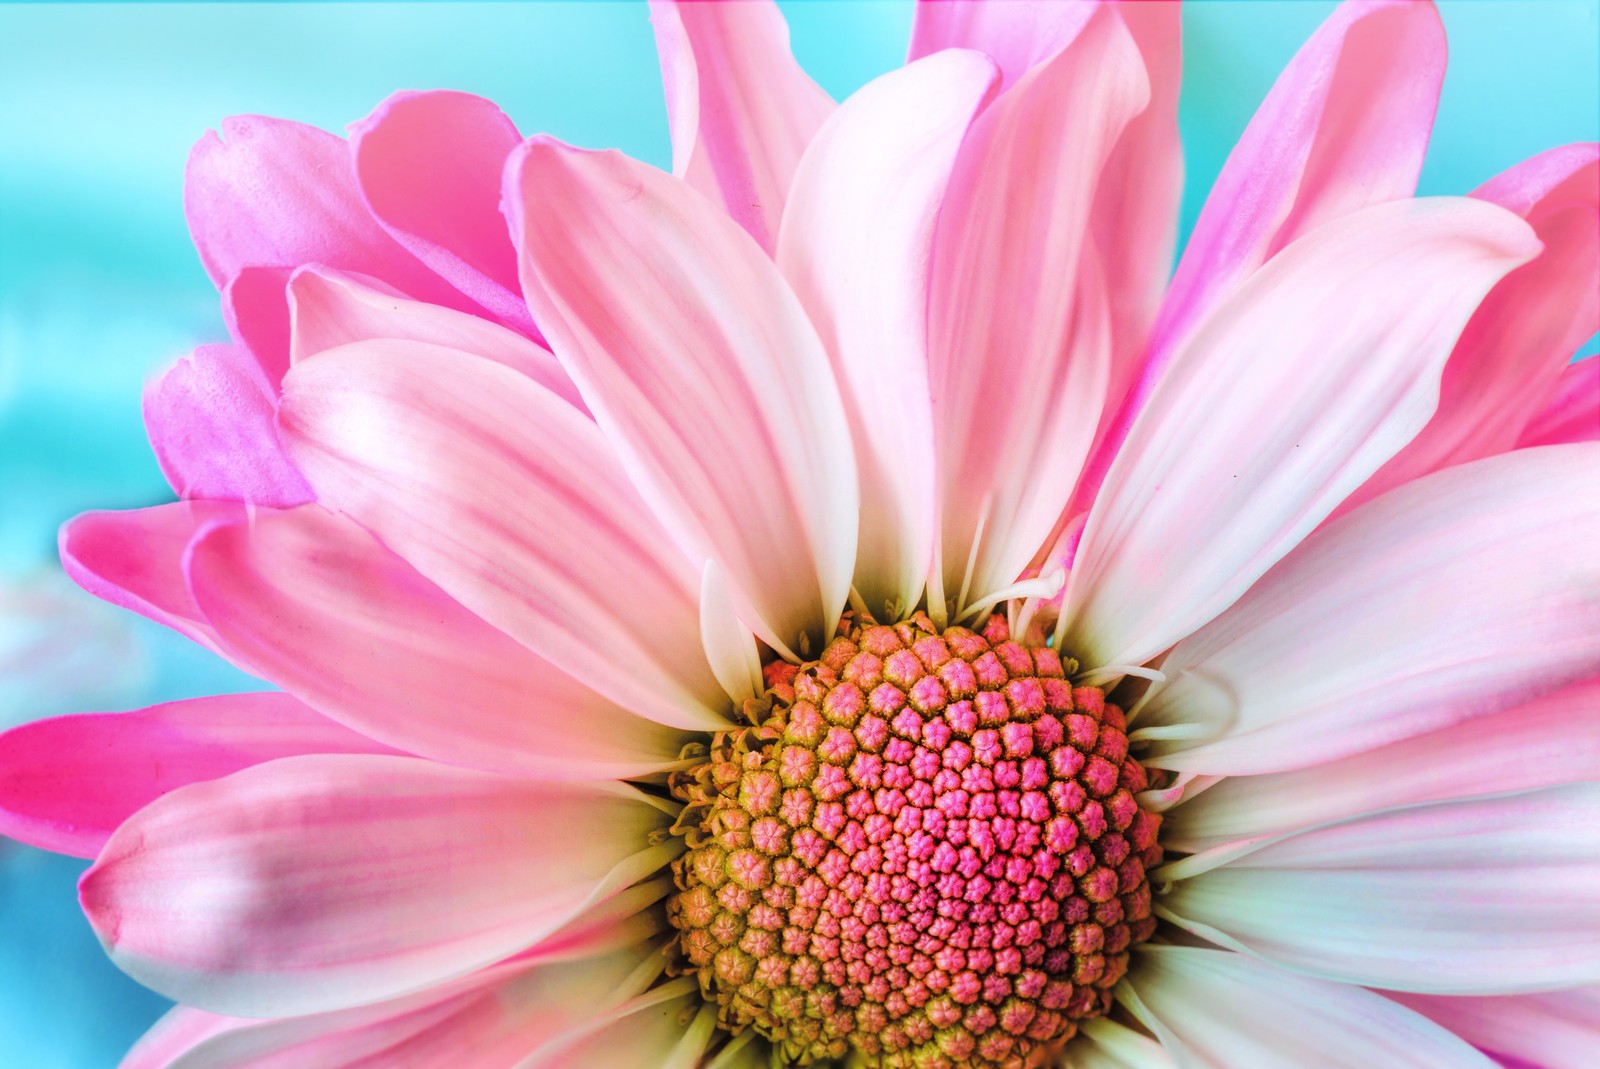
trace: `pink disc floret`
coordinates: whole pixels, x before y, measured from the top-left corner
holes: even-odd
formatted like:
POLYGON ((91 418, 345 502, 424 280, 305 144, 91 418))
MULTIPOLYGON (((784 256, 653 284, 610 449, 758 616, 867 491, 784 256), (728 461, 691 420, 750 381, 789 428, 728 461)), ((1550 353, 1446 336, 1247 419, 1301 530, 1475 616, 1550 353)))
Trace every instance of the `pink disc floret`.
POLYGON ((1094 687, 1073 686, 1057 651, 1013 641, 999 615, 976 629, 944 628, 920 614, 892 626, 848 619, 818 660, 798 667, 777 661, 767 667, 767 695, 744 706, 751 725, 716 734, 704 762, 671 778, 672 793, 686 805, 677 827, 689 849, 674 865, 677 888, 668 905, 677 936, 675 971, 694 976, 729 1032, 753 1029, 773 1042, 780 1065, 820 1065, 848 1057, 876 1069, 1046 1065, 1083 1020, 1109 1012, 1112 988, 1128 969, 1129 948, 1155 931, 1147 870, 1161 859, 1157 816, 1139 807, 1146 771, 1128 755, 1124 715, 1094 687))

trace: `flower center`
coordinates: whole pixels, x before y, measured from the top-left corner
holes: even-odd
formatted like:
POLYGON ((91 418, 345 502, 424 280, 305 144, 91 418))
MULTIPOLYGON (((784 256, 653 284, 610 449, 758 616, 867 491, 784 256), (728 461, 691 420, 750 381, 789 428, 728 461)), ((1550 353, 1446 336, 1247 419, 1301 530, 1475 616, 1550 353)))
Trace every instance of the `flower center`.
POLYGON ((993 616, 980 631, 936 626, 923 614, 893 626, 848 623, 816 662, 768 666, 768 694, 744 709, 753 726, 717 733, 704 763, 672 777, 671 790, 686 806, 676 828, 689 848, 673 865, 678 890, 667 906, 678 935, 677 972, 694 975, 728 1031, 752 1028, 773 1042, 780 1064, 808 1066, 854 1056, 873 1068, 1044 1065, 1082 1020, 1109 1012, 1112 986, 1126 973, 1130 945, 1149 938, 1155 927, 1146 869, 1160 861, 1156 816, 1140 808, 1134 795, 1147 785, 1143 768, 1128 755, 1124 716, 1096 687, 1073 687, 1055 650, 1012 642, 1003 617, 993 616))

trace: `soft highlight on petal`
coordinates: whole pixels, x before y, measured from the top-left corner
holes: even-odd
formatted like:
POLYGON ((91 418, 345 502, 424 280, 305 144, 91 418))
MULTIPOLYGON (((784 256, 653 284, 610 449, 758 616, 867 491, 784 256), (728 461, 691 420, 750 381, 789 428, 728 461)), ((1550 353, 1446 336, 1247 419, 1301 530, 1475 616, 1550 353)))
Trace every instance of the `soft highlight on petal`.
POLYGON ((1493 997, 1453 997, 1392 993, 1388 996, 1431 1019, 1475 1045, 1497 1056, 1515 1058, 1543 1069, 1591 1069, 1596 1049, 1600 1051, 1600 986, 1524 995, 1493 997))
POLYGON ((280 419, 288 446, 327 506, 352 517, 465 607, 612 701, 659 723, 715 730, 726 701, 704 658, 698 632, 698 574, 677 553, 626 479, 598 428, 572 406, 509 367, 465 353, 421 342, 387 340, 354 342, 301 361, 287 375, 280 419))

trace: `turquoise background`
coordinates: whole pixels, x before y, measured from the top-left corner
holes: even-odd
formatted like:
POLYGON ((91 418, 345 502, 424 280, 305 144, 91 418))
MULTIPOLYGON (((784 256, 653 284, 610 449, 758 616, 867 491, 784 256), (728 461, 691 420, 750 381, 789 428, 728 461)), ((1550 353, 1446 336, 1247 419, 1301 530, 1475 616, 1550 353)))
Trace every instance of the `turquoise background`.
MULTIPOLYGON (((663 103, 643 2, 508 4, 0 4, 0 724, 83 709, 113 709, 255 685, 184 641, 127 614, 106 611, 59 577, 53 549, 58 524, 86 507, 139 507, 171 498, 141 433, 139 394, 145 378, 198 343, 224 338, 214 293, 188 242, 181 207, 181 175, 189 146, 229 113, 265 112, 340 130, 396 88, 450 87, 499 101, 524 132, 549 131, 582 145, 617 146, 660 166, 669 162, 663 103)), ((1460 193, 1537 150, 1600 136, 1596 0, 1443 3, 1453 55, 1422 193, 1460 193)), ((84 864, 0 841, 0 1066, 59 1069, 108 1066, 166 1005, 109 967, 77 910, 74 883, 84 864)), ((1330 3, 1201 2, 1185 13, 1186 72, 1182 119, 1188 158, 1185 229, 1235 138, 1282 65, 1332 7, 1330 3)), ((798 56, 824 87, 839 98, 901 61, 910 20, 910 2, 785 2, 798 56)))

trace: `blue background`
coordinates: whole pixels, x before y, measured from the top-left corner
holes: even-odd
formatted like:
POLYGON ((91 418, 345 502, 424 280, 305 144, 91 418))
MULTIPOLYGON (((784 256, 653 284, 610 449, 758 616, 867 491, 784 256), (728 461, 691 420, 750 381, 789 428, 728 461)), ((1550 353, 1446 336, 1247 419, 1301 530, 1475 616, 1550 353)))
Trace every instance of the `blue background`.
MULTIPOLYGON (((79 710, 129 708, 180 697, 258 686, 185 641, 130 615, 107 610, 59 577, 54 534, 62 520, 88 507, 139 507, 171 499, 142 434, 138 400, 144 379, 198 343, 225 338, 214 293, 189 244, 180 204, 183 163, 194 139, 229 113, 291 116, 338 132, 395 89, 448 87, 497 100, 525 132, 548 131, 581 145, 616 146, 660 166, 670 162, 663 103, 646 11, 643 2, 508 4, 0 4, 0 729, 29 718, 79 710)), ((1534 152, 1600 135, 1596 0, 1443 3, 1452 57, 1422 193, 1461 193, 1534 152)), ((77 910, 74 883, 84 864, 0 841, 0 1066, 57 1069, 110 1066, 166 1004, 110 968, 77 910)), ((1234 140, 1282 65, 1334 5, 1308 2, 1194 2, 1187 11, 1182 121, 1188 160, 1185 230, 1234 140)), ((797 55, 823 86, 839 98, 902 60, 911 14, 910 0, 785 2, 797 55)))

